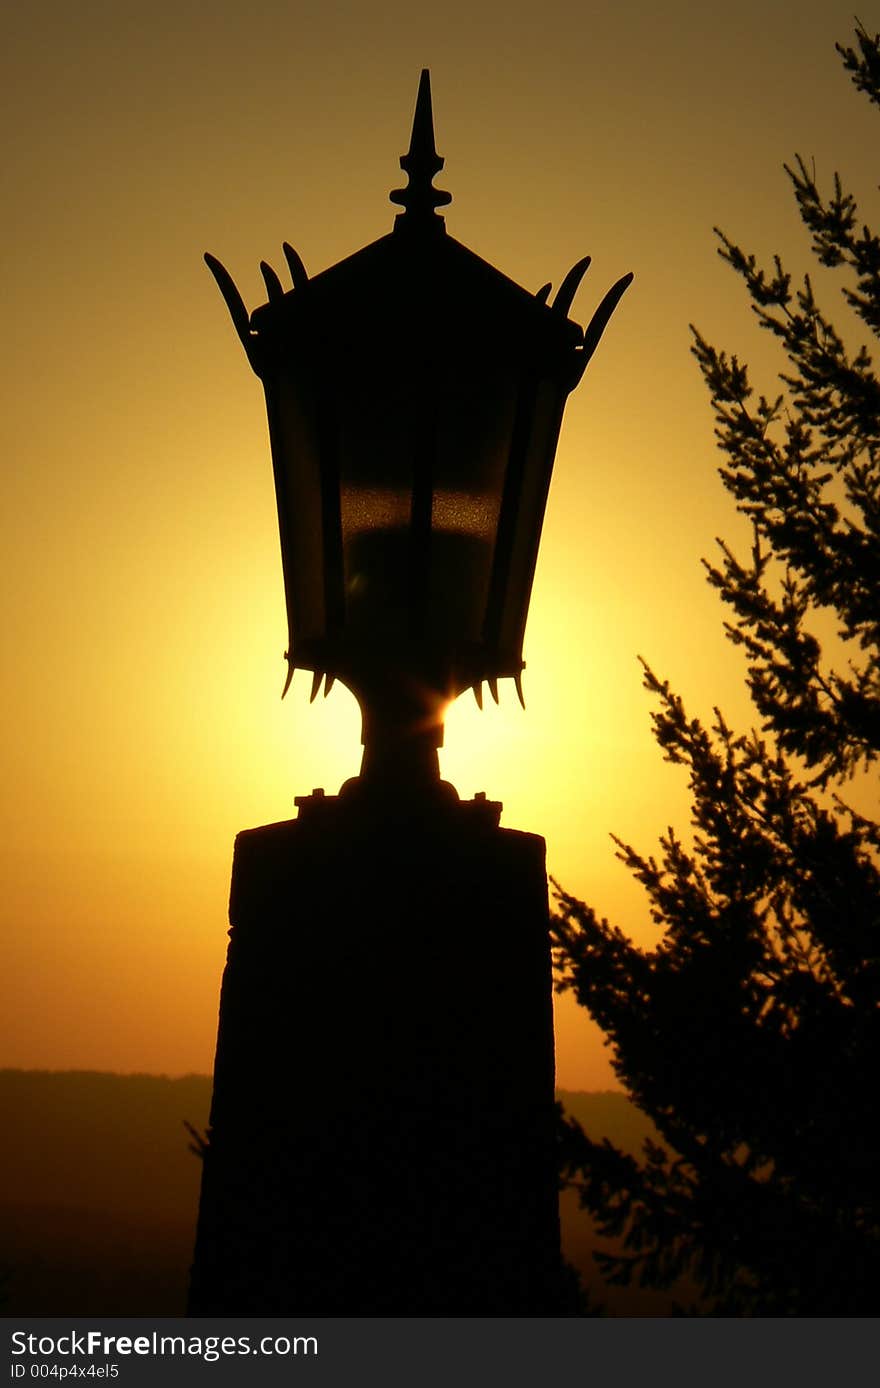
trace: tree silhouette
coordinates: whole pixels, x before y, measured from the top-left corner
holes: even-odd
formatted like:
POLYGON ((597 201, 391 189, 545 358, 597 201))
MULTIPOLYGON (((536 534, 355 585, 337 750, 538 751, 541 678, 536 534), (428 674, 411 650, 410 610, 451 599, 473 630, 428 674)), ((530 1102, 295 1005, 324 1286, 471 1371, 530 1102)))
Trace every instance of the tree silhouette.
MULTIPOLYGON (((863 808, 877 803, 873 764, 880 751, 880 384, 865 346, 852 353, 820 307, 809 276, 796 289, 778 257, 769 273, 720 232, 720 254, 745 281, 755 314, 785 349, 784 393, 774 400, 753 394, 745 367, 694 332, 694 352, 711 394, 724 462, 720 477, 754 530, 750 558, 743 562, 725 542, 707 576, 731 611, 726 633, 746 651, 749 687, 762 732, 737 735, 717 710, 711 727, 687 716, 681 699, 645 666, 645 684, 657 700, 653 730, 666 759, 688 768, 694 834, 687 843, 670 828, 656 860, 617 840, 619 855, 644 886, 662 936, 655 949, 639 949, 593 910, 560 890, 554 928, 561 987, 571 988, 607 1033, 617 1074, 660 1132, 664 1146, 647 1145, 643 1162, 591 1140, 571 1121, 564 1126, 564 1167, 604 1234, 623 1238, 622 1253, 603 1259, 608 1280, 669 1287, 682 1273, 694 1278, 714 1315, 876 1315, 880 1280, 880 1128, 874 1118, 880 1039, 880 822, 863 808)), ((811 168, 800 157, 787 170, 819 264, 848 274, 845 311, 880 336, 880 239, 858 220, 856 205, 836 176, 831 196, 822 196, 811 168)), ((880 39, 857 24, 857 48, 837 48, 857 88, 880 105, 880 39)))

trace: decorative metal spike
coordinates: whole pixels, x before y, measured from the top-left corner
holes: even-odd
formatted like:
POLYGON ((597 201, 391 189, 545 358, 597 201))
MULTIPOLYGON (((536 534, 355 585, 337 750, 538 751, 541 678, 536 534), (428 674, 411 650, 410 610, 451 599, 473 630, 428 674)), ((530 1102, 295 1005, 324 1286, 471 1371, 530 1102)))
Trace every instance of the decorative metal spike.
POLYGON ((250 318, 241 296, 230 274, 218 259, 209 253, 205 253, 204 258, 207 265, 213 275, 223 297, 237 333, 253 370, 259 375, 256 353, 256 340, 250 329, 250 318))
POLYGON ((482 710, 483 706, 482 681, 476 681, 472 687, 475 700, 479 709, 482 710))
POLYGON ((563 315, 567 315, 581 281, 591 262, 591 256, 586 256, 577 262, 567 274, 561 284, 552 304, 552 308, 563 315))
POLYGON ((541 303, 546 303, 550 292, 552 288, 552 282, 548 282, 535 293, 535 300, 541 303))
POLYGON ((600 340, 604 330, 623 294, 633 279, 633 273, 627 273, 608 292, 595 312, 591 321, 584 334, 583 350, 578 354, 578 362, 574 385, 579 381, 600 340))
POLYGON ((401 168, 409 175, 407 188, 393 190, 390 195, 391 201, 405 208, 399 219, 413 221, 442 221, 435 209, 452 201, 451 193, 433 188, 433 178, 444 166, 444 159, 438 155, 435 146, 429 70, 424 68, 421 73, 408 154, 400 158, 401 168))
POLYGON ((308 275, 302 260, 294 248, 286 240, 283 244, 283 250, 290 273, 294 289, 301 289, 308 281, 308 275))
POLYGON ((294 663, 289 651, 285 651, 284 658, 288 664, 288 668, 285 682, 281 697, 283 701, 290 687, 294 673, 294 663))
POLYGON ((324 672, 319 670, 314 672, 310 696, 310 703, 314 702, 320 689, 321 683, 324 676, 324 672))
POLYGON ((493 677, 489 677, 487 681, 491 695, 495 703, 499 704, 499 697, 498 692, 497 679, 493 677))
POLYGON ((272 266, 265 261, 260 261, 260 268, 270 302, 276 302, 284 298, 284 290, 280 279, 272 266))
POLYGON ((324 699, 328 696, 336 680, 336 676, 332 674, 329 674, 326 679, 324 690, 324 699))
POLYGON ((520 672, 514 676, 515 689, 520 703, 523 709, 525 710, 525 703, 522 684, 522 676, 520 672))

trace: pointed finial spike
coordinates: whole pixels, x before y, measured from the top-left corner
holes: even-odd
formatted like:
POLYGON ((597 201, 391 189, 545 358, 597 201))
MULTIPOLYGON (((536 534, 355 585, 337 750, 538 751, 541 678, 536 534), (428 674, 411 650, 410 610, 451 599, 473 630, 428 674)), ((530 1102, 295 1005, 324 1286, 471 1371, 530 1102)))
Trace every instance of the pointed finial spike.
POLYGON ((499 699, 497 679, 489 676, 488 681, 490 692, 495 703, 499 704, 499 699))
POLYGON ((328 674, 325 684, 324 691, 324 699, 328 696, 335 682, 336 677, 332 674, 328 674))
POLYGON ((314 702, 320 688, 323 677, 323 671, 318 670, 314 672, 312 686, 310 696, 310 703, 314 702))
POLYGON ((482 681, 476 681, 472 687, 475 700, 479 709, 482 710, 483 706, 482 681))
POLYGON ((520 673, 514 676, 515 689, 520 703, 523 709, 526 707, 524 697, 522 683, 522 674, 520 673))
POLYGON ((432 187, 434 176, 443 168, 444 160, 436 153, 429 69, 425 68, 421 73, 408 153, 400 158, 401 168, 409 175, 406 189, 395 189, 390 195, 391 201, 404 207, 405 211, 397 219, 398 223, 405 220, 442 226, 443 220, 436 212, 436 208, 451 202, 451 194, 432 187))
POLYGON ((414 155, 419 155, 432 161, 436 166, 434 171, 438 173, 444 162, 436 153, 429 68, 421 70, 409 150, 407 157, 411 159, 414 155))

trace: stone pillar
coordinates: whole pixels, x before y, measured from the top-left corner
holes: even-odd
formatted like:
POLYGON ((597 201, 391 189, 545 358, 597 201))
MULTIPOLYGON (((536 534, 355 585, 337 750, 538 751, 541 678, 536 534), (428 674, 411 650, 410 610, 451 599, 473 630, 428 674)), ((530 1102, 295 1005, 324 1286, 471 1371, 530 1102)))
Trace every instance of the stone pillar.
POLYGON ((299 819, 243 832, 236 839, 231 891, 229 952, 222 988, 209 1148, 205 1159, 189 1314, 534 1316, 562 1314, 554 1116, 554 1060, 547 896, 543 839, 498 827, 499 806, 484 801, 383 805, 353 795, 302 800, 299 819))

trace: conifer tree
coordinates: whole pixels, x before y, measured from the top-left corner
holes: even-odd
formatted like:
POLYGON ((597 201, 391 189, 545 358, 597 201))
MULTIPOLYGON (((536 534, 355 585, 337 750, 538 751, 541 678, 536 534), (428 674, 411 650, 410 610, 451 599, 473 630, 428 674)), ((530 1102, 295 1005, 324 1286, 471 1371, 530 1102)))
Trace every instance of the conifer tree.
MULTIPOLYGON (((604 1234, 622 1238, 622 1251, 602 1262, 608 1280, 666 1287, 685 1274, 699 1286, 702 1310, 724 1315, 805 1316, 876 1314, 880 1297, 880 1125, 876 1120, 880 1041, 880 817, 863 809, 876 802, 876 761, 880 752, 880 386, 867 346, 852 351, 821 307, 809 276, 797 288, 778 257, 771 272, 720 232, 720 254, 743 280, 760 324, 778 339, 787 359, 778 398, 754 395, 745 366, 695 333, 693 350, 712 397, 725 486, 751 523, 754 540, 747 560, 724 543, 707 576, 730 612, 726 633, 743 649, 759 732, 735 733, 717 710, 711 727, 689 717, 679 696, 645 666, 645 684, 656 700, 653 731, 666 759, 687 769, 692 799, 692 834, 686 842, 670 828, 655 859, 617 840, 619 856, 644 886, 660 936, 655 948, 641 950, 590 908, 559 889, 554 929, 560 987, 570 988, 606 1032, 618 1078, 657 1127, 663 1145, 648 1145, 641 1163, 565 1123, 564 1168, 604 1234)), ((812 168, 801 157, 786 168, 818 263, 839 272, 856 331, 880 337, 880 238, 860 221, 855 201, 836 176, 829 196, 821 193, 812 168)), ((880 38, 857 24, 855 48, 837 47, 856 88, 880 105, 880 38)))

